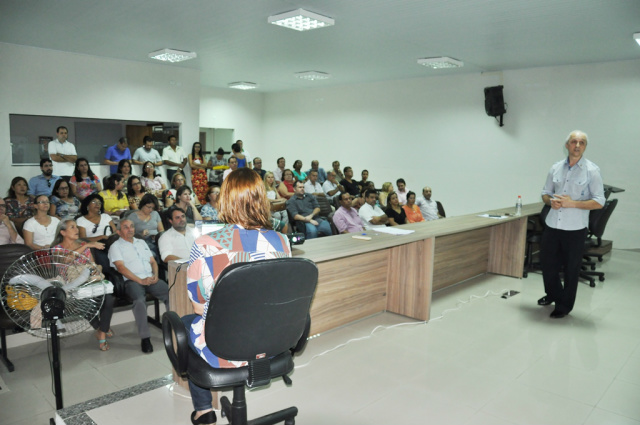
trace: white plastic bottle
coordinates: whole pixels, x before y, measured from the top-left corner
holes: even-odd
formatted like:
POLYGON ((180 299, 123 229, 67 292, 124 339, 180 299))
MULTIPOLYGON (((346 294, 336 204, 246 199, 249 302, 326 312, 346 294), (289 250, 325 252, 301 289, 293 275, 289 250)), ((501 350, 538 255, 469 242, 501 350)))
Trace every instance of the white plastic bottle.
POLYGON ((522 199, 520 195, 519 195, 516 202, 516 207, 515 216, 521 216, 522 210, 522 199))

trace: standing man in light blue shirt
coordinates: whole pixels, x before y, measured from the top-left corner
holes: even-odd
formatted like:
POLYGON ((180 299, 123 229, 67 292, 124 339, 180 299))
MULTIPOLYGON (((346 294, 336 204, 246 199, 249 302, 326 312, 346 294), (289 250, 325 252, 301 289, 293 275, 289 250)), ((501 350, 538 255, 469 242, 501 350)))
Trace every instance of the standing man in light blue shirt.
POLYGON ((554 164, 549 171, 542 193, 542 201, 551 207, 545 221, 546 225, 541 241, 541 261, 546 295, 537 301, 540 306, 555 303, 555 308, 549 317, 556 318, 566 317, 574 306, 580 269, 587 230, 590 210, 602 208, 605 204, 604 189, 599 167, 582 156, 587 146, 588 137, 584 132, 576 130, 570 133, 565 144, 569 157, 554 164), (562 270, 564 274, 564 287, 559 277, 562 270))

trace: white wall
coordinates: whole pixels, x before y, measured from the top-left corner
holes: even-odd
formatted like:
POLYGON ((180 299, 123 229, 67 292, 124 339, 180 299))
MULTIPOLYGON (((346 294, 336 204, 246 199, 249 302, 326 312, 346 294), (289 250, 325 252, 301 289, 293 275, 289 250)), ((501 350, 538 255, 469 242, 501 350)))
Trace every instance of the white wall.
MULTIPOLYGON (((175 66, 117 60, 0 43, 0 132, 3 136, 0 142, 0 148, 8 153, 0 156, 0 175, 4 184, 0 188, 0 192, 5 192, 12 177, 19 175, 29 178, 40 173, 38 166, 12 166, 9 152, 9 113, 47 115, 181 123, 181 145, 190 152, 192 143, 198 140, 198 120, 200 85, 200 72, 175 66)), ((108 174, 108 166, 92 167, 99 176, 108 174)), ((55 126, 50 135, 55 138, 55 126)))
POLYGON ((404 177, 410 189, 419 190, 425 185, 432 185, 435 198, 442 201, 449 215, 460 215, 514 204, 517 195, 522 195, 525 203, 538 202, 549 166, 564 156, 562 145, 567 134, 574 129, 582 129, 590 135, 590 144, 585 155, 601 167, 605 183, 625 188, 626 192, 619 195, 620 202, 605 236, 614 240, 617 248, 640 248, 639 209, 640 173, 635 165, 639 153, 640 111, 636 103, 640 96, 640 60, 612 63, 533 69, 490 74, 436 77, 265 95, 263 123, 264 164, 274 164, 278 156, 285 156, 290 167, 295 159, 301 159, 307 169, 312 159, 319 159, 322 167, 330 168, 332 160, 339 159, 342 165, 351 165, 358 176, 363 167, 370 170, 370 178, 378 185, 404 177), (504 95, 509 108, 502 128, 484 112, 484 87, 504 83, 504 95))
MULTIPOLYGON (((263 146, 262 139, 263 94, 254 92, 229 89, 219 89, 208 87, 202 87, 201 91, 200 112, 200 126, 204 128, 234 129, 234 138, 243 140, 245 149, 253 156, 259 156, 263 146)), ((222 146, 226 151, 230 151, 230 146, 222 146)), ((215 144, 214 151, 221 146, 215 144)))

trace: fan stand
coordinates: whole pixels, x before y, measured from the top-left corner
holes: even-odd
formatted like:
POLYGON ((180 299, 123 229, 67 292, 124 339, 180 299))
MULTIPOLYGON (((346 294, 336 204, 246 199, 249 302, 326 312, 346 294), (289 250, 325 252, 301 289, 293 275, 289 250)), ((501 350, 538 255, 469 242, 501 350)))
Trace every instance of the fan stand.
MULTIPOLYGON (((57 324, 57 319, 53 319, 50 324, 50 328, 53 354, 53 373, 56 404, 56 410, 59 410, 63 408, 62 383, 61 378, 60 347, 57 324)), ((50 419, 52 424, 55 423, 54 418, 50 419)))

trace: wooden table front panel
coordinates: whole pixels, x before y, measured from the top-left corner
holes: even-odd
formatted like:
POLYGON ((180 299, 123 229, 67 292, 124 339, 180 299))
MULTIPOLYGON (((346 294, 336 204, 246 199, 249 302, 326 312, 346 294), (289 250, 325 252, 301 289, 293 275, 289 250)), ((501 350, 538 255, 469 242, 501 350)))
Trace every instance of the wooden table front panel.
POLYGON ((319 271, 319 281, 311 308, 311 335, 323 332, 376 313, 385 310, 386 302, 388 260, 389 253, 387 249, 325 262, 317 263, 319 271))
POLYGON ((435 239, 433 276, 433 290, 435 291, 478 275, 487 272, 488 263, 491 228, 483 228, 450 235, 440 236, 435 239))

